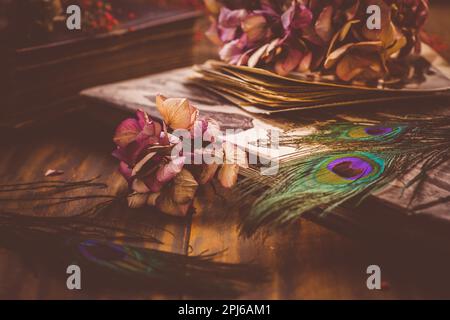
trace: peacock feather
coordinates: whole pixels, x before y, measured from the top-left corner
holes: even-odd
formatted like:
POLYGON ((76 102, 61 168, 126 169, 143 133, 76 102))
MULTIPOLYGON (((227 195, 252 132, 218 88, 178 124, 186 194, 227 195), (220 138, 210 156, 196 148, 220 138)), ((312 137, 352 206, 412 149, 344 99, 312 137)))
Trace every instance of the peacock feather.
POLYGON ((76 243, 79 255, 86 261, 113 271, 130 279, 136 279, 145 283, 162 285, 167 288, 172 288, 189 293, 199 293, 219 291, 226 293, 236 292, 250 284, 260 283, 265 277, 264 270, 252 264, 234 264, 217 262, 212 259, 219 254, 215 253, 191 256, 151 249, 136 247, 109 242, 103 242, 95 240, 85 240, 76 243))
POLYGON ((350 199, 362 200, 370 194, 386 186, 394 180, 403 176, 414 167, 420 166, 420 173, 409 181, 405 187, 420 183, 426 172, 440 165, 450 158, 450 119, 446 117, 436 117, 432 118, 420 117, 405 119, 389 117, 389 121, 375 120, 375 116, 371 121, 363 120, 334 122, 321 124, 311 135, 298 135, 288 132, 281 140, 281 144, 297 147, 297 151, 280 160, 280 169, 276 175, 263 177, 255 174, 243 181, 238 188, 240 201, 253 195, 258 194, 248 213, 244 217, 241 230, 244 235, 251 235, 261 227, 277 227, 293 222, 306 212, 318 209, 324 215, 332 209, 350 199))
POLYGON ((74 224, 74 220, 66 221, 67 218, 26 217, 19 214, 0 212, 0 245, 9 248, 20 254, 34 266, 42 262, 59 273, 73 263, 81 267, 86 286, 91 287, 109 285, 133 289, 157 289, 163 291, 202 296, 213 293, 229 296, 234 296, 249 288, 250 285, 260 284, 267 277, 264 269, 254 264, 232 264, 213 261, 221 252, 208 254, 188 255, 158 250, 148 247, 163 243, 152 236, 144 235, 134 232, 98 224, 89 220, 74 224))

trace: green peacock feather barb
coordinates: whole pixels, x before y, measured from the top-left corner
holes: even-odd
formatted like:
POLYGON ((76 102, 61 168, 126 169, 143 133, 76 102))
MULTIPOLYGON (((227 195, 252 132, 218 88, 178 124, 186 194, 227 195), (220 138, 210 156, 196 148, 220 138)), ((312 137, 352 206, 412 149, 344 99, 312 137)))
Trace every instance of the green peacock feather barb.
POLYGON ((397 118, 387 115, 380 115, 369 120, 332 122, 320 125, 314 133, 307 136, 288 133, 281 139, 281 145, 295 146, 298 151, 281 160, 279 172, 273 177, 253 175, 242 182, 237 189, 240 201, 253 195, 258 194, 249 211, 244 217, 241 226, 241 232, 248 237, 262 227, 278 227, 291 223, 307 212, 318 209, 323 215, 350 199, 362 200, 373 192, 381 189, 394 180, 403 176, 414 167, 420 166, 420 173, 410 180, 404 187, 421 185, 428 171, 439 166, 450 158, 450 117, 437 117, 431 118, 423 116, 404 118, 397 118))

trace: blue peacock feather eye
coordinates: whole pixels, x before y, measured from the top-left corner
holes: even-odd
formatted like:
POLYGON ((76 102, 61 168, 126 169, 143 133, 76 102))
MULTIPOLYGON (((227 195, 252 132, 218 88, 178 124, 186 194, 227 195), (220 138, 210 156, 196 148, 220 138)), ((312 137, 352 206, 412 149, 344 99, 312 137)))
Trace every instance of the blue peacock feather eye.
POLYGON ((327 165, 327 169, 332 172, 346 180, 356 180, 366 176, 370 174, 374 170, 370 163, 358 157, 342 157, 344 158, 339 158, 332 161, 327 165))
POLYGON ((320 162, 315 168, 314 173, 315 181, 325 185, 323 186, 337 186, 342 185, 368 183, 378 178, 383 173, 385 166, 385 161, 371 153, 363 152, 356 152, 352 153, 346 153, 327 157, 320 162))

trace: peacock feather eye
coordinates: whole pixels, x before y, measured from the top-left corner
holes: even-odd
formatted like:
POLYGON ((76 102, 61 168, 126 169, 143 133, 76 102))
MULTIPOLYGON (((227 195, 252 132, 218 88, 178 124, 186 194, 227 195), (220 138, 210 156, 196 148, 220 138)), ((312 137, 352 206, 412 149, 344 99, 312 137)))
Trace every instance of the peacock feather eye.
POLYGON ((315 170, 314 175, 316 181, 323 184, 332 186, 347 185, 351 183, 367 183, 379 177, 384 170, 385 164, 384 160, 370 153, 362 152, 357 152, 353 153, 348 153, 331 156, 321 161, 315 170))
POLYGON ((373 136, 378 136, 385 135, 390 133, 394 130, 392 127, 376 126, 369 126, 371 127, 366 127, 364 130, 368 135, 373 136))
POLYGON ((368 141, 372 140, 379 141, 384 141, 396 138, 407 128, 402 125, 376 125, 372 126, 362 125, 352 125, 350 126, 345 126, 341 129, 339 137, 342 139, 351 140, 359 140, 368 141))

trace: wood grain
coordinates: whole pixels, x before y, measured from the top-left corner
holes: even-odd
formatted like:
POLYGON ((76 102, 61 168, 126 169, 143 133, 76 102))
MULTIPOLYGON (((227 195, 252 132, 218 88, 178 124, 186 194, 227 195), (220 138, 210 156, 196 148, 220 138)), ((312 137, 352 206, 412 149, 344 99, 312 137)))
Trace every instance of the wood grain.
MULTIPOLYGON (((126 183, 117 171, 117 163, 111 156, 113 145, 111 140, 112 128, 99 128, 97 123, 82 116, 72 114, 54 127, 41 128, 37 127, 13 136, 13 140, 2 138, 1 143, 4 150, 0 159, 0 184, 6 184, 46 180, 67 180, 76 181, 88 179, 101 175, 98 180, 107 184, 109 188, 102 190, 82 189, 64 193, 64 195, 80 196, 93 194, 116 195, 126 194, 127 188, 126 183), (47 169, 63 170, 64 174, 57 177, 43 177, 47 169)), ((25 264, 19 260, 17 255, 2 250, 0 256, 1 273, 0 280, 0 298, 38 298, 90 297, 90 293, 78 294, 67 292, 63 278, 45 272, 45 266, 38 270, 38 274, 33 274, 32 266, 25 264), (53 290, 56 286, 59 290, 56 294, 53 290)), ((187 220, 171 218, 155 212, 150 207, 143 210, 129 210, 125 203, 118 203, 101 213, 103 217, 121 226, 154 236, 163 242, 160 246, 148 242, 147 246, 178 253, 185 254, 187 250, 187 220)), ((43 202, 38 200, 29 202, 5 201, 0 202, 2 210, 18 212, 22 214, 54 216, 65 216, 75 214, 103 200, 91 199, 37 209, 31 207, 43 202)), ((36 192, 20 193, 21 197, 34 197, 36 192)), ((11 195, 2 193, 1 198, 16 197, 18 193, 11 195)), ((119 291, 108 296, 122 293, 119 291)), ((61 270, 61 276, 66 271, 61 270)), ((46 248, 35 248, 41 250, 46 248)))

